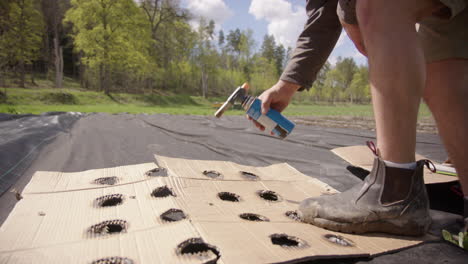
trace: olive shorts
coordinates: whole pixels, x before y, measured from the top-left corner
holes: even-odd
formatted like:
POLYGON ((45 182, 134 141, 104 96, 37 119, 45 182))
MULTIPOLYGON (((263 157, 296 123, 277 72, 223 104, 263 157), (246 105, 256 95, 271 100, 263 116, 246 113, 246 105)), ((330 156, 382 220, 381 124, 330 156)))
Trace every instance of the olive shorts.
MULTIPOLYGON (((453 58, 457 58, 468 59, 468 0, 439 0, 445 7, 438 12, 431 16, 422 20, 416 27, 424 50, 425 56, 427 62, 433 62, 453 58)), ((338 16, 341 21, 350 24, 357 24, 355 8, 356 0, 339 0, 337 11, 338 16)))

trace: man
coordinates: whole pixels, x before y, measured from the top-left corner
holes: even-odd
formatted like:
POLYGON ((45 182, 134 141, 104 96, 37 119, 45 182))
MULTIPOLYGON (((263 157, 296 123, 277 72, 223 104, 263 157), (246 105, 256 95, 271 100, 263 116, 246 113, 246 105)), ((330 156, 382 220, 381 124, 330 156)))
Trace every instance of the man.
MULTIPOLYGON (((270 107, 281 111, 285 109, 296 91, 310 87, 317 73, 327 59, 340 34, 342 25, 361 53, 368 57, 372 99, 376 125, 377 143, 376 156, 371 173, 363 183, 339 194, 304 200, 299 207, 299 214, 303 221, 335 231, 359 233, 372 232, 383 232, 402 235, 421 235, 425 233, 430 223, 428 200, 423 180, 423 169, 425 161, 415 161, 416 130, 417 116, 421 97, 425 100, 433 114, 440 134, 457 171, 463 190, 468 191, 468 91, 468 0, 350 0, 307 0, 308 21, 298 40, 294 54, 278 82, 259 97, 262 101, 262 110, 265 114, 270 107)), ((465 195, 465 204, 468 199, 465 195)))

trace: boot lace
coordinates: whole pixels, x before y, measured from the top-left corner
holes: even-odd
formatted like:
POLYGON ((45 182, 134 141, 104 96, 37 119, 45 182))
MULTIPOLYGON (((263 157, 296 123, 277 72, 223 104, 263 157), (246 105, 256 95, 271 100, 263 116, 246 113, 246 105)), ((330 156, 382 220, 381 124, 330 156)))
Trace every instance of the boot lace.
MULTIPOLYGON (((369 148, 374 154, 374 155, 379 157, 380 156, 378 150, 373 141, 366 141, 366 144, 369 148)), ((424 160, 424 164, 431 172, 436 173, 436 168, 433 162, 427 159, 424 160)))
POLYGON ((424 160, 424 165, 426 165, 426 166, 431 172, 436 173, 436 171, 437 171, 435 166, 433 162, 427 159, 424 160))
POLYGON ((377 147, 375 145, 373 141, 366 141, 366 144, 369 148, 374 154, 375 156, 379 156, 377 147))

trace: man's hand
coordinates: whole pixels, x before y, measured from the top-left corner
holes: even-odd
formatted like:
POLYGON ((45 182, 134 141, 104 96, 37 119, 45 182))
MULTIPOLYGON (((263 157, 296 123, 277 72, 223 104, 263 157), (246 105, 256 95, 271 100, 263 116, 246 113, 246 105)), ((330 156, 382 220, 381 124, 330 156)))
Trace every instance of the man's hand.
MULTIPOLYGON (((288 106, 294 93, 299 89, 300 85, 299 85, 281 80, 279 80, 276 84, 267 90, 266 90, 258 97, 262 102, 262 114, 266 114, 269 110, 271 108, 281 112, 288 106)), ((247 116, 249 120, 252 120, 256 126, 258 128, 262 131, 266 130, 263 126, 248 116, 247 116)))

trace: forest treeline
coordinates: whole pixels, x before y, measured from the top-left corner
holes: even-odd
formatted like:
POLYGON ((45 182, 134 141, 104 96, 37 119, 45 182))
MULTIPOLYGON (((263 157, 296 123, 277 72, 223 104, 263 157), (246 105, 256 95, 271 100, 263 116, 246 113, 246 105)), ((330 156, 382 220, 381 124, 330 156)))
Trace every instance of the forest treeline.
MULTIPOLYGON (((46 78, 54 81, 55 87, 62 88, 64 76, 76 79, 83 88, 111 93, 116 92, 139 93, 179 93, 205 96, 225 96, 244 81, 249 81, 255 93, 268 88, 277 81, 286 63, 291 50, 275 42, 273 36, 266 35, 261 43, 255 43, 252 30, 235 29, 228 32, 217 30, 214 22, 203 19, 194 19, 190 11, 181 7, 179 0, 1 0, 0 5, 0 86, 34 87, 36 78, 46 78)), ((367 79, 368 71, 367 66, 358 66, 352 58, 339 58, 334 66, 327 63, 319 73, 313 87, 307 92, 301 94, 301 100, 366 102, 370 99, 367 79)))

